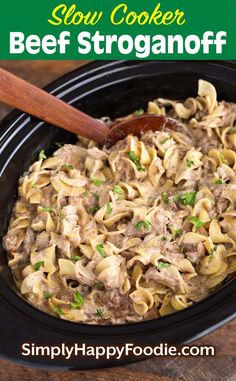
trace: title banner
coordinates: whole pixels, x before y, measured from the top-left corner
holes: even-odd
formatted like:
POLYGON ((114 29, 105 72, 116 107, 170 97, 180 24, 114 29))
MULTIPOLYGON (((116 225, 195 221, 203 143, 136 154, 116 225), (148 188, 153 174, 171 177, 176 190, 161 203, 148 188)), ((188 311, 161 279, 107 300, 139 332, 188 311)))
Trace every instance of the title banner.
POLYGON ((236 0, 217 1, 213 0, 120 0, 76 0, 72 1, 62 0, 43 0, 39 2, 28 0, 0 0, 0 59, 124 59, 228 59, 232 60, 236 59, 236 0))

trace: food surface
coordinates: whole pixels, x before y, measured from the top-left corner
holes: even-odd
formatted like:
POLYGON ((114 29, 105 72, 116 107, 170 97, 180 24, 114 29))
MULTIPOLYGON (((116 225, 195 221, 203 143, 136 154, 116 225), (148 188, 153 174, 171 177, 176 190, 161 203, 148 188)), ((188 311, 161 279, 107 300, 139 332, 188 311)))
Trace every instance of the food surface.
MULTIPOLYGON (((148 103, 147 113, 165 115, 177 120, 176 130, 147 131, 140 138, 130 135, 109 149, 98 147, 94 142, 79 138, 78 145, 60 145, 53 155, 47 158, 44 151, 40 151, 39 158, 19 180, 18 197, 7 234, 3 240, 8 253, 9 265, 21 294, 35 307, 66 320, 91 324, 123 324, 158 318, 186 308, 210 295, 229 277, 234 275, 236 269, 236 104, 217 101, 215 86, 200 79, 197 97, 182 101, 158 99, 148 103)), ((140 115, 145 112, 141 109, 124 118, 140 115)), ((107 118, 108 125, 114 123, 107 118)))

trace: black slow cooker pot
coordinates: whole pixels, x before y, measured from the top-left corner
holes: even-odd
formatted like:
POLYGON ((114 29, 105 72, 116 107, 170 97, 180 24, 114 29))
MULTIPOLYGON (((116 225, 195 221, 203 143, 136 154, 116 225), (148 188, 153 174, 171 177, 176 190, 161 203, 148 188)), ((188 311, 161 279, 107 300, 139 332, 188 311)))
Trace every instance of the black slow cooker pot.
MULTIPOLYGON (((106 326, 86 325, 65 321, 37 310, 23 299, 16 288, 7 265, 6 252, 0 246, 0 356, 9 359, 34 366, 73 369, 88 369, 118 365, 141 359, 133 355, 123 357, 119 360, 102 358, 98 360, 91 356, 73 356, 67 360, 61 356, 52 360, 47 356, 30 356, 24 357, 21 353, 21 347, 23 343, 47 346, 56 346, 64 343, 70 345, 83 343, 88 346, 110 345, 121 346, 128 342, 140 346, 153 346, 164 343, 184 344, 203 336, 236 316, 236 279, 227 283, 215 294, 185 310, 166 317, 140 323, 116 326, 106 326)), ((114 118, 146 106, 148 100, 160 97, 182 99, 196 94, 198 78, 209 80, 216 86, 219 99, 236 102, 236 66, 234 62, 160 61, 114 61, 112 62, 93 62, 68 74, 49 85, 46 90, 76 107, 95 117, 99 117, 108 115, 114 118)), ((44 148, 47 154, 51 154, 55 148, 55 142, 76 142, 76 136, 42 122, 21 112, 13 111, 1 122, 0 129, 0 220, 1 237, 6 233, 12 209, 16 199, 17 183, 20 176, 36 159, 40 150, 44 148)))

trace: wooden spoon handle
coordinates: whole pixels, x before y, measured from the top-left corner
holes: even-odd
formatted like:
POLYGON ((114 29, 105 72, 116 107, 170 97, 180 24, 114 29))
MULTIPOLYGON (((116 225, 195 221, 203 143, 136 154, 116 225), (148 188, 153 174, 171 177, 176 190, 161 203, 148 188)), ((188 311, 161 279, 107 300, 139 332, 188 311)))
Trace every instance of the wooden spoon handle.
POLYGON ((18 77, 0 68, 0 101, 21 110, 42 120, 71 132, 93 140, 101 144, 110 130, 104 123, 85 114, 68 104, 43 90, 40 89, 18 77))

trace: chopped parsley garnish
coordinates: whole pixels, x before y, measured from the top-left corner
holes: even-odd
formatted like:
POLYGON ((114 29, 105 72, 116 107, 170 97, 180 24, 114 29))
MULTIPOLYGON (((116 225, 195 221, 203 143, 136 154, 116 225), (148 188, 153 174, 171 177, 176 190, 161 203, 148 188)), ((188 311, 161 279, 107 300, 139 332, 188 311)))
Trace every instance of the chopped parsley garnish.
POLYGON ((63 313, 60 307, 58 306, 52 305, 52 307, 55 313, 59 315, 59 316, 63 314, 63 313))
POLYGON ((197 230, 203 226, 206 222, 205 222, 201 220, 197 217, 195 216, 191 216, 190 218, 189 216, 189 221, 193 224, 196 230, 197 230))
POLYGON ((63 147, 63 144, 59 142, 56 142, 55 145, 56 146, 59 148, 63 147))
POLYGON ((196 196, 197 192, 193 191, 191 192, 187 192, 181 195, 180 194, 176 194, 173 198, 173 199, 175 203, 182 202, 183 202, 184 205, 188 205, 192 206, 194 205, 196 200, 196 196))
POLYGON ((33 265, 33 267, 35 271, 39 271, 42 266, 44 266, 44 261, 40 261, 36 263, 33 265))
POLYGON ((177 230, 173 230, 172 233, 172 239, 174 240, 179 237, 182 233, 182 229, 175 229, 177 230))
POLYGON ((152 226, 151 222, 147 220, 143 220, 141 221, 136 224, 135 223, 135 227, 137 230, 141 230, 143 228, 146 230, 150 230, 152 226))
POLYGON ((135 111, 134 114, 135 116, 139 116, 144 114, 144 111, 141 107, 140 109, 135 111))
POLYGON ((84 303, 84 299, 82 295, 77 291, 76 291, 73 296, 74 298, 74 302, 71 302, 70 305, 73 309, 81 308, 84 303))
POLYGON ((115 185, 114 189, 113 187, 113 192, 117 194, 122 195, 124 194, 124 190, 118 185, 115 185))
POLYGON ((179 194, 175 194, 173 198, 173 200, 176 204, 177 203, 181 201, 181 195, 179 194))
POLYGON ((163 144, 162 145, 166 143, 167 141, 171 139, 171 137, 167 136, 169 137, 167 137, 159 142, 161 143, 159 144, 163 144))
POLYGON ((161 238, 161 241, 166 241, 167 239, 165 235, 164 234, 161 238))
POLYGON ((220 153, 220 159, 222 163, 228 164, 228 162, 222 153, 221 155, 220 153))
POLYGON ((68 170, 73 170, 74 168, 74 166, 72 164, 68 163, 69 164, 64 164, 63 167, 64 168, 68 170))
POLYGON ((37 189, 38 187, 36 183, 33 183, 32 186, 33 189, 37 189))
POLYGON ((71 259, 76 262, 82 259, 82 257, 80 256, 72 256, 71 259))
POLYGON ((140 162, 140 158, 136 156, 134 151, 130 151, 128 155, 130 159, 135 165, 138 171, 144 171, 145 169, 141 166, 140 162))
POLYGON ((225 180, 221 178, 220 178, 214 182, 216 183, 214 184, 220 184, 221 185, 225 183, 225 180))
POLYGON ((93 196, 96 202, 99 202, 99 195, 97 193, 93 193, 93 196))
POLYGON ((95 178, 90 178, 90 180, 95 186, 100 187, 103 181, 99 179, 95 178))
POLYGON ((43 296, 44 294, 44 298, 48 300, 49 299, 53 296, 52 295, 50 292, 46 291, 44 291, 43 296))
POLYGON ((82 195, 85 197, 88 196, 89 193, 87 189, 82 195))
POLYGON ((96 247, 96 249, 101 256, 105 258, 107 256, 104 248, 103 244, 97 244, 96 247))
POLYGON ((236 127, 235 125, 232 129, 232 132, 236 132, 236 127))
POLYGON ((184 205, 188 205, 193 206, 195 203, 196 197, 196 193, 198 192, 193 191, 191 192, 187 192, 181 195, 181 202, 182 200, 184 205))
POLYGON ((47 157, 44 150, 41 150, 39 154, 39 159, 42 160, 47 159, 47 157))
POLYGON ((45 212, 47 212, 51 214, 53 213, 53 208, 51 207, 44 207, 41 209, 45 212))
POLYGON ((104 313, 103 309, 97 309, 96 314, 96 316, 103 319, 104 317, 104 313))
POLYGON ((96 205, 92 207, 91 206, 90 211, 93 215, 94 214, 100 209, 99 205, 96 205))
POLYGON ((209 259, 211 259, 215 256, 217 248, 217 247, 215 244, 214 246, 211 250, 209 255, 209 259))
POLYGON ((169 205, 169 200, 168 196, 166 192, 162 192, 161 197, 163 201, 166 205, 169 205))
POLYGON ((187 167, 190 167, 195 164, 193 160, 189 159, 187 159, 187 167))
POLYGON ((110 203, 107 203, 106 206, 106 214, 109 215, 111 214, 113 209, 111 207, 110 203))
POLYGON ((103 283, 99 281, 95 281, 94 286, 96 289, 100 289, 103 288, 103 283))
POLYGON ((161 261, 159 261, 157 267, 158 270, 164 269, 169 267, 170 265, 171 264, 161 261))
POLYGON ((175 229, 173 225, 169 224, 167 224, 167 228, 171 234, 172 238, 172 240, 174 240, 179 237, 182 233, 182 230, 180 229, 175 229))
POLYGON ((94 214, 100 209, 99 203, 98 205, 99 199, 99 195, 97 193, 93 193, 93 195, 95 202, 94 206, 90 208, 90 211, 93 215, 94 214))

